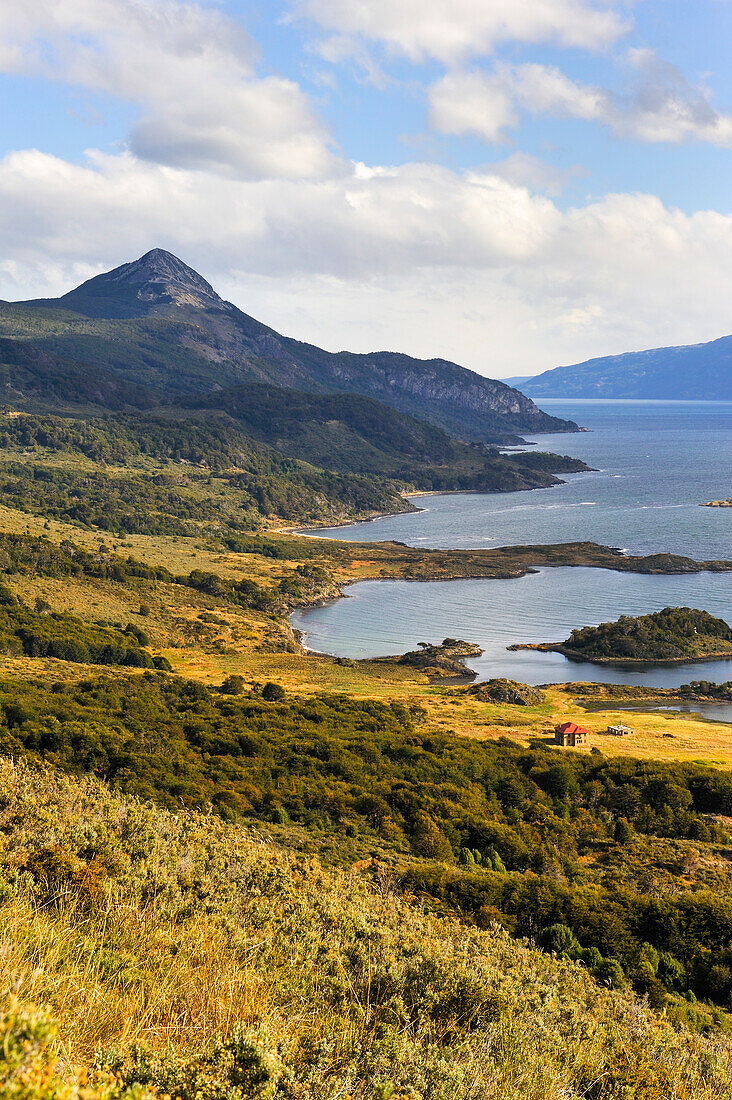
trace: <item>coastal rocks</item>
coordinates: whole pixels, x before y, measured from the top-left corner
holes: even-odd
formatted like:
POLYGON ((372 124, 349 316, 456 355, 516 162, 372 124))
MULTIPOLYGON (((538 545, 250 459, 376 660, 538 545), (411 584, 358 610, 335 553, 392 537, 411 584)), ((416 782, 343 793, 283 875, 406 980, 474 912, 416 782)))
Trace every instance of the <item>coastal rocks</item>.
POLYGON ((419 642, 419 648, 401 655, 392 657, 376 658, 376 663, 387 663, 411 667, 425 674, 432 680, 460 677, 465 678, 474 678, 476 674, 465 667, 464 661, 469 658, 482 656, 483 650, 476 644, 453 638, 445 638, 442 643, 435 645, 419 642))

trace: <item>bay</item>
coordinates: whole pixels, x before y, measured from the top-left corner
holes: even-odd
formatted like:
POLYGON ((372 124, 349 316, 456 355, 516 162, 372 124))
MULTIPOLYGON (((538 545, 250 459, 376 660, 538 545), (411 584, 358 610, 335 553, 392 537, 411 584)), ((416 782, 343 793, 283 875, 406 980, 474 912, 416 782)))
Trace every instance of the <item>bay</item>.
MULTIPOLYGON (((596 471, 569 477, 566 484, 546 490, 507 494, 452 494, 420 496, 415 501, 424 511, 318 532, 318 536, 363 541, 394 539, 419 547, 461 548, 590 540, 621 547, 633 553, 676 552, 699 558, 732 558, 732 509, 700 508, 702 502, 732 495, 732 403, 545 401, 555 415, 572 418, 591 429, 578 435, 534 437, 543 449, 560 450, 587 461, 596 471)), ((732 623, 732 574, 703 574, 663 577, 613 573, 607 570, 554 568, 514 580, 477 580, 442 582, 372 581, 350 587, 347 599, 296 614, 292 620, 312 649, 347 657, 368 657, 400 653, 421 641, 436 642, 449 635, 481 644, 485 655, 470 665, 481 679, 502 675, 532 684, 586 680, 674 687, 693 679, 732 680, 732 660, 629 670, 568 661, 563 655, 506 650, 513 643, 563 640, 573 628, 611 620, 622 614, 643 614, 669 606, 697 606, 732 623)))
POLYGON ((413 501, 422 511, 339 528, 323 529, 319 535, 357 541, 379 541, 393 539, 421 547, 466 548, 589 540, 630 550, 634 553, 673 552, 704 559, 732 557, 732 509, 700 508, 703 502, 732 495, 732 403, 609 401, 545 401, 548 412, 573 419, 591 430, 579 434, 528 437, 541 449, 570 454, 595 468, 594 472, 565 476, 566 484, 547 489, 505 494, 449 494, 416 496, 413 501))
POLYGON ((562 641, 575 626, 592 625, 617 618, 621 614, 642 614, 671 605, 698 607, 725 619, 732 620, 732 574, 698 574, 669 577, 619 573, 592 568, 551 568, 513 580, 463 580, 440 582, 396 581, 363 581, 346 589, 347 598, 294 614, 292 624, 305 634, 305 645, 317 651, 353 658, 393 655, 415 648, 420 641, 435 643, 450 635, 476 643, 484 649, 483 656, 467 663, 480 679, 506 677, 529 683, 588 681, 674 687, 698 678, 721 682, 732 680, 732 660, 637 669, 617 668, 567 660, 562 654, 507 650, 512 643, 562 641))

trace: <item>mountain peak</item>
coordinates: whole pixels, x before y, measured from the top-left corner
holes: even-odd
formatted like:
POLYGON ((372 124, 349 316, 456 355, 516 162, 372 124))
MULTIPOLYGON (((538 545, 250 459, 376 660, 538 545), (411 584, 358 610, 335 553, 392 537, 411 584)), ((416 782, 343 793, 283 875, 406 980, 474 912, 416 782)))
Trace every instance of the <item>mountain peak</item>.
POLYGON ((136 280, 165 281, 174 282, 181 286, 187 286, 192 289, 203 290, 210 295, 218 297, 209 283, 192 268, 173 254, 161 248, 154 248, 136 260, 120 266, 107 274, 108 278, 130 281, 136 280))
POLYGON ((222 307, 224 303, 207 281, 193 269, 173 254, 161 248, 154 248, 138 259, 92 278, 59 299, 57 304, 88 316, 121 317, 141 316, 156 312, 159 308, 172 305, 197 308, 222 307))

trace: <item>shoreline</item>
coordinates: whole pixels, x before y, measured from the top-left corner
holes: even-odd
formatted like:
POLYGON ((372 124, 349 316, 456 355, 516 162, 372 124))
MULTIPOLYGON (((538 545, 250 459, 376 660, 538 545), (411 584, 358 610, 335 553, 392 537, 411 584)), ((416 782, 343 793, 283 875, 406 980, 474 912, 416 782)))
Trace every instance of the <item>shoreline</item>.
MULTIPOLYGON (((544 561, 540 563, 524 564, 522 568, 509 572, 497 572, 475 576, 457 575, 444 577, 364 577, 345 580, 328 593, 310 600, 291 609, 286 618, 301 652, 340 661, 370 662, 402 656, 406 650, 394 655, 353 658, 316 649, 306 643, 308 632, 305 624, 295 625, 292 617, 296 615, 305 615, 309 612, 349 598, 348 588, 371 582, 401 581, 415 583, 444 583, 467 580, 510 580, 539 574, 542 569, 563 568, 580 568, 613 569, 612 565, 544 561)), ((602 667, 626 668, 630 671, 651 671, 655 668, 672 667, 718 661, 732 660, 732 652, 688 658, 677 658, 648 662, 629 659, 601 659, 593 661, 575 651, 570 653, 560 646, 549 643, 515 643, 506 647, 508 651, 558 652, 568 660, 585 664, 596 664, 602 667)), ((668 571, 664 576, 689 576, 687 571, 668 571)), ((619 570, 617 572, 629 572, 639 576, 653 575, 640 570, 619 570)), ((479 674, 466 666, 466 674, 472 679, 479 674)), ((701 568, 696 573, 713 571, 701 568)), ((728 563, 728 571, 732 571, 732 563, 728 563)), ((623 559, 623 555, 616 551, 618 558, 623 559)), ((674 689, 657 688, 661 691, 674 689)))
POLYGON ((529 651, 548 653, 559 653, 569 660, 578 663, 592 664, 604 667, 643 671, 650 671, 655 668, 674 667, 687 664, 698 664, 713 661, 732 661, 732 650, 697 656, 689 656, 650 660, 630 658, 593 658, 560 644, 548 643, 516 643, 506 647, 510 652, 529 651))
MULTIPOLYGON (((318 535, 316 532, 330 530, 341 530, 398 516, 418 514, 429 510, 415 506, 390 512, 377 513, 358 519, 349 520, 336 524, 299 525, 298 527, 278 527, 272 529, 274 533, 320 538, 326 541, 340 541, 333 536, 318 535)), ((499 496, 510 495, 515 492, 526 492, 543 491, 555 489, 566 483, 560 480, 555 484, 526 489, 513 489, 505 491, 485 492, 479 489, 433 490, 416 490, 401 494, 405 500, 429 496, 465 496, 472 495, 499 496)), ((593 471, 578 471, 577 474, 593 471)))
MULTIPOLYGON (((318 532, 330 530, 341 530, 357 526, 364 523, 372 523, 379 520, 404 515, 410 515, 426 511, 427 509, 414 507, 402 509, 392 512, 378 513, 358 519, 346 521, 342 523, 329 525, 320 524, 309 526, 305 526, 281 528, 276 528, 275 533, 282 534, 296 535, 309 538, 320 538, 326 541, 340 541, 334 536, 318 535, 318 532)), ((426 492, 412 495, 434 495, 426 492)))
MULTIPOLYGON (((283 534, 300 535, 304 537, 319 537, 326 541, 340 541, 334 537, 320 535, 316 532, 330 530, 342 530, 368 523, 403 515, 410 515, 422 513, 429 510, 415 506, 391 512, 376 513, 359 519, 355 519, 336 524, 321 524, 306 526, 279 528, 274 529, 276 533, 283 534)), ((481 495, 480 490, 468 489, 464 490, 416 490, 401 494, 406 501, 418 497, 432 496, 481 495)), ((546 486, 547 490, 557 486, 546 486)), ((481 494, 484 495, 497 495, 499 494, 481 494)))

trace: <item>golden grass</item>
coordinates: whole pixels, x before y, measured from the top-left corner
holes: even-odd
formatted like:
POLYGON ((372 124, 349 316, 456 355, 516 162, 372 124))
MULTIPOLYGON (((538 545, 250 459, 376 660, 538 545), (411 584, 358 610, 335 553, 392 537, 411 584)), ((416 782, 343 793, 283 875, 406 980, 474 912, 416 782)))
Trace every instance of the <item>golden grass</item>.
POLYGON ((281 562, 259 555, 229 553, 207 547, 203 537, 128 535, 118 537, 108 532, 87 529, 34 515, 0 505, 0 529, 4 532, 48 537, 53 543, 68 540, 87 550, 96 550, 102 544, 123 557, 130 556, 152 565, 164 566, 174 574, 186 574, 196 568, 235 578, 246 576, 264 582, 285 572, 281 562))
MULTIPOLYGON (((31 605, 39 596, 56 609, 76 614, 86 620, 135 621, 149 634, 153 648, 168 657, 177 673, 213 685, 235 672, 248 681, 276 681, 292 692, 344 691, 357 697, 420 702, 432 728, 480 739, 506 736, 524 744, 536 737, 548 738, 556 722, 575 717, 592 732, 590 744, 609 756, 626 756, 664 760, 692 760, 732 769, 732 724, 708 722, 691 714, 614 710, 610 702, 606 709, 586 711, 574 701, 571 690, 558 687, 548 690, 548 705, 539 708, 488 704, 458 688, 430 685, 424 675, 409 668, 365 662, 345 664, 326 656, 296 650, 290 624, 227 605, 190 589, 142 580, 122 584, 86 577, 58 579, 13 575, 7 578, 11 588, 31 605), (620 720, 634 727, 635 735, 622 739, 602 735, 607 726, 620 720), (221 623, 205 623, 200 616, 212 612, 221 623), (149 616, 137 617, 141 602, 150 606, 149 616)), ((0 529, 10 532, 44 534, 54 541, 69 539, 91 551, 104 544, 116 553, 166 567, 176 574, 200 568, 232 579, 245 576, 269 586, 299 563, 212 549, 202 539, 167 536, 130 535, 122 539, 35 517, 0 505, 0 529)), ((354 547, 354 556, 338 565, 336 572, 339 582, 376 576, 393 569, 381 557, 363 557, 362 548, 354 547)), ((3 658, 0 667, 4 675, 78 675, 78 669, 61 662, 3 658)))
POLYGON ((245 680, 275 681, 290 691, 304 693, 325 692, 345 692, 358 698, 391 699, 402 700, 420 695, 427 687, 427 678, 407 669, 388 669, 388 666, 366 663, 350 666, 341 665, 334 659, 314 654, 306 655, 295 653, 262 653, 250 650, 245 653, 223 654, 186 650, 165 651, 177 673, 205 683, 215 683, 232 673, 242 675, 245 680))
POLYGON ((429 689, 425 694, 425 704, 431 719, 442 727, 472 738, 486 739, 504 736, 523 744, 538 736, 550 743, 554 725, 570 718, 589 729, 591 735, 588 747, 572 751, 588 752, 597 747, 608 757, 629 757, 664 760, 696 761, 727 769, 732 768, 732 724, 706 720, 691 713, 616 709, 608 708, 587 710, 576 702, 570 685, 546 689, 548 704, 543 707, 526 707, 488 704, 452 689, 429 689), (634 735, 621 738, 605 734, 607 727, 621 722, 634 728, 634 735))
MULTIPOLYGON (((140 1040, 159 1055, 200 1055, 217 1032, 231 1033, 236 1023, 255 1027, 288 1068, 286 1095, 306 1100, 397 1100, 516 1100, 564 1100, 584 1096, 599 1100, 720 1100, 729 1095, 730 1041, 724 1034, 705 1037, 672 1027, 632 996, 601 988, 582 967, 541 954, 497 929, 481 931, 432 915, 354 872, 324 868, 315 860, 290 855, 244 830, 200 814, 170 814, 111 794, 101 784, 0 763, 0 785, 4 793, 0 853, 5 868, 36 860, 35 886, 28 882, 4 903, 0 988, 14 990, 20 1003, 49 1005, 58 1023, 58 1053, 78 1071, 89 1065, 96 1049, 112 1045, 125 1053, 140 1040), (86 862, 90 837, 104 857, 86 862), (60 867, 52 883, 41 868, 60 867)), ((10 1092, 14 1100, 56 1098, 49 1090, 10 1092)), ((213 1084, 200 1098, 266 1095, 215 1091, 213 1084)))

